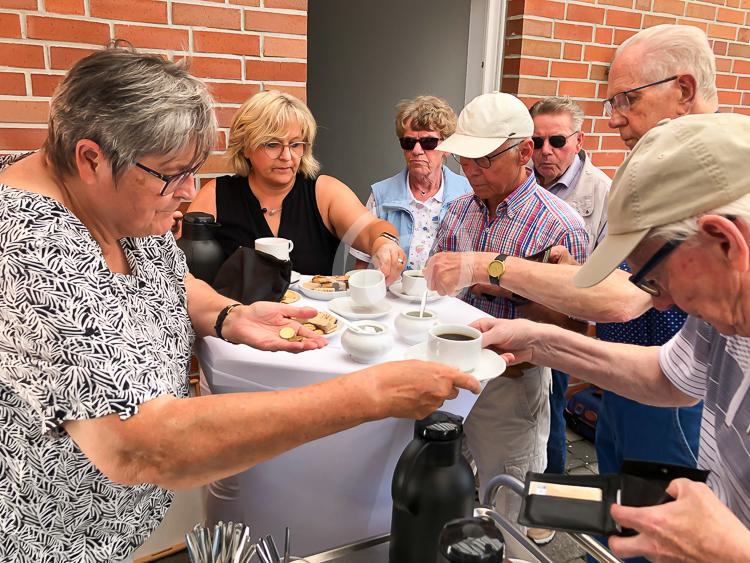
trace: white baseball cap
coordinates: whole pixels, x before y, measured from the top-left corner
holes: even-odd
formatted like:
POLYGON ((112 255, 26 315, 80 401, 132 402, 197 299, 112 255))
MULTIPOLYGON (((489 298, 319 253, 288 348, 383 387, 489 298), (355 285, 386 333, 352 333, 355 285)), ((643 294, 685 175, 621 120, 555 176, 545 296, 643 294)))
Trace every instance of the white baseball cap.
POLYGON ((489 154, 502 145, 506 140, 515 138, 522 139, 532 137, 534 128, 534 124, 527 108, 519 99, 512 95, 500 92, 494 92, 477 96, 460 112, 455 132, 436 147, 438 150, 469 158, 478 158, 489 154))

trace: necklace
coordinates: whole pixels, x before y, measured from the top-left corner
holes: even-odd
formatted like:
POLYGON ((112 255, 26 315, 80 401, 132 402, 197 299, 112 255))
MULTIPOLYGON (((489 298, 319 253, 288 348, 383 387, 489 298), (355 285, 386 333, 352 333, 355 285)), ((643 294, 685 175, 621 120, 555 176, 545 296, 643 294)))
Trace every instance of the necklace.
POLYGON ((264 207, 260 208, 263 214, 267 214, 270 216, 272 216, 281 211, 282 207, 281 206, 277 208, 271 208, 271 209, 264 207))

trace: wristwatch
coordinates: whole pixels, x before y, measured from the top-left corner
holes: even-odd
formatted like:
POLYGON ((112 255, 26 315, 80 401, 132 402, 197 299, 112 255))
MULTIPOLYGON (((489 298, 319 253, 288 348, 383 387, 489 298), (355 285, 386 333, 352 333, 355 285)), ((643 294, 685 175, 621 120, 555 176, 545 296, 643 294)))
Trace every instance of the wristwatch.
POLYGON ((498 286, 500 285, 500 278, 505 272, 505 266, 504 262, 507 257, 507 254, 500 254, 492 261, 491 261, 487 267, 487 271, 489 278, 491 284, 498 286))

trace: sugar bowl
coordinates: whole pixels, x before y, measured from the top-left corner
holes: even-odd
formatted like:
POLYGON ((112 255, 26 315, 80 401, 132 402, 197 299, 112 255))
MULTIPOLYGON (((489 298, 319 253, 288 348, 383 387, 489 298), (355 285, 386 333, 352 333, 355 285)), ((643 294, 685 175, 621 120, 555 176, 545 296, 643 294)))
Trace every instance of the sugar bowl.
POLYGON ((377 362, 392 349, 393 340, 391 330, 385 324, 370 320, 363 320, 350 322, 341 337, 341 345, 354 361, 367 364, 377 362))
POLYGON ((428 310, 423 311, 421 317, 419 308, 402 312, 395 318, 394 325, 397 333, 407 342, 411 344, 417 344, 427 340, 429 330, 439 322, 438 318, 435 312, 428 310))

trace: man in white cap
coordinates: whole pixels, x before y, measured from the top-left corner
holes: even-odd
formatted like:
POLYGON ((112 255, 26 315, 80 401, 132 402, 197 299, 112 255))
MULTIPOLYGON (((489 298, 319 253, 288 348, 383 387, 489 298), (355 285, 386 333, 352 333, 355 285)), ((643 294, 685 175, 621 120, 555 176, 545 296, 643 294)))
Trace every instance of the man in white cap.
POLYGON ((552 326, 524 321, 482 320, 475 324, 484 332, 484 344, 507 353, 507 360, 531 361, 569 372, 622 395, 647 404, 667 406, 688 405, 704 399, 699 467, 711 470, 707 486, 683 479, 674 480, 666 491, 677 500, 660 506, 639 508, 613 505, 612 516, 623 526, 639 531, 635 537, 610 538, 610 548, 621 557, 643 556, 656 561, 750 561, 750 329, 750 187, 745 166, 750 157, 750 117, 737 114, 690 115, 660 124, 643 137, 615 175, 609 205, 609 233, 574 279, 578 286, 587 287, 601 282, 626 258, 634 273, 629 280, 651 296, 658 310, 676 305, 690 315, 680 332, 662 347, 644 347, 599 341, 552 326))
MULTIPOLYGON (((466 106, 459 116, 455 133, 438 146, 439 150, 451 153, 458 159, 474 193, 454 199, 440 227, 424 273, 432 287, 443 277, 460 276, 474 252, 492 252, 495 258, 485 270, 484 282, 497 284, 506 256, 531 256, 555 245, 564 245, 577 260, 586 260, 588 237, 582 218, 567 204, 537 184, 534 176, 526 166, 532 156, 534 124, 525 105, 513 95, 495 92, 476 97, 466 106)), ((465 429, 468 447, 476 463, 481 487, 495 474, 508 473, 522 479, 527 471, 543 471, 546 465, 546 445, 549 432, 549 411, 550 369, 528 365, 509 369, 505 376, 489 382, 467 419, 465 429)), ((518 315, 516 306, 510 299, 465 291, 460 298, 497 318, 514 318, 518 315)), ((516 496, 500 500, 499 507, 512 515, 520 504, 516 496)))

